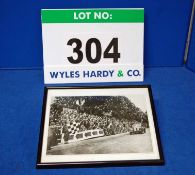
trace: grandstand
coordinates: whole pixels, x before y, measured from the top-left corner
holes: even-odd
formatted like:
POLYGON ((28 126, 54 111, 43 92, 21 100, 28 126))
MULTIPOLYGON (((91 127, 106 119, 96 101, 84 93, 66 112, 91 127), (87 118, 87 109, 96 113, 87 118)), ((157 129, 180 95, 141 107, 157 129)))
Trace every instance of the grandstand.
MULTIPOLYGON (((131 102, 127 97, 121 96, 96 96, 76 97, 55 97, 51 106, 50 114, 50 118, 49 122, 50 124, 49 131, 54 134, 50 134, 50 140, 59 140, 54 143, 70 143, 73 139, 80 140, 102 136, 106 136, 119 134, 129 132, 131 128, 135 123, 139 123, 147 127, 148 125, 147 113, 142 111, 131 102), (93 131, 98 131, 96 132, 100 134, 93 135, 93 131), (91 136, 86 137, 86 133, 91 136), (79 133, 81 138, 77 139, 77 135, 79 138, 79 133), (58 129, 51 129, 56 128, 58 129)), ((54 145, 49 146, 49 148, 54 145)))

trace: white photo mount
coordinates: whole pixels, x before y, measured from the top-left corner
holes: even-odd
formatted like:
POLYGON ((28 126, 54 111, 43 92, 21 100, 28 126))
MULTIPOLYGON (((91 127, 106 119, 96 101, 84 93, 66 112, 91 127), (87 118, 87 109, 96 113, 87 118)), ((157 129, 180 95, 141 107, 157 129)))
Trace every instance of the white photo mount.
POLYGON ((143 61, 144 15, 144 9, 78 9, 80 10, 72 9, 68 9, 54 10, 42 9, 42 24, 43 46, 44 72, 44 80, 45 84, 83 83, 104 82, 128 82, 143 81, 144 74, 143 61))

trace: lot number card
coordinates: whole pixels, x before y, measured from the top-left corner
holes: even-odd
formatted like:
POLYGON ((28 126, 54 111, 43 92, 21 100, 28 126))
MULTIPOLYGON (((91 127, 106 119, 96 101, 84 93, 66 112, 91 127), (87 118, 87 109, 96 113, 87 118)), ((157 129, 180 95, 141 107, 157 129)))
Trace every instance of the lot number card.
POLYGON ((79 10, 71 9, 63 9, 59 10, 53 9, 43 9, 41 13, 42 17, 43 52, 44 64, 44 78, 45 84, 70 83, 108 82, 120 82, 143 81, 143 53, 144 19, 144 9, 77 9, 79 10))

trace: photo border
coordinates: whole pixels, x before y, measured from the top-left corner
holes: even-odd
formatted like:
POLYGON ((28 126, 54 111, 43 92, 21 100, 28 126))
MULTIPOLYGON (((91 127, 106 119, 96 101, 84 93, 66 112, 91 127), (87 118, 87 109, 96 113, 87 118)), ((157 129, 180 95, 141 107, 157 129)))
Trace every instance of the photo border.
POLYGON ((71 86, 64 87, 46 86, 44 88, 44 92, 42 110, 42 116, 41 121, 39 138, 38 149, 37 157, 36 168, 40 169, 47 168, 54 168, 75 167, 84 167, 113 166, 130 166, 151 165, 164 165, 165 162, 163 153, 162 148, 159 129, 156 115, 151 85, 117 85, 113 86, 81 86, 77 87, 71 86), (123 160, 103 161, 93 161, 73 162, 57 162, 43 163, 41 162, 41 158, 43 139, 44 126, 45 120, 45 116, 47 100, 48 90, 53 89, 104 89, 107 88, 147 88, 151 107, 153 118, 154 126, 159 154, 159 159, 155 159, 137 160, 123 160))

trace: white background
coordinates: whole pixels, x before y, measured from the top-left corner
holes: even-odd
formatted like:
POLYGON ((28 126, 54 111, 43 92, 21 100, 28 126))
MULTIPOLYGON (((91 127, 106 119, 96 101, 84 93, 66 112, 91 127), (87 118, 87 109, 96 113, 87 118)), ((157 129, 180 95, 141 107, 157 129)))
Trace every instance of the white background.
MULTIPOLYGON (((69 24, 64 23, 62 24, 43 24, 42 31, 43 29, 43 37, 44 59, 44 66, 51 65, 72 65, 67 59, 68 56, 73 56, 73 47, 67 45, 68 40, 72 38, 77 38, 81 40, 83 45, 81 50, 83 51, 84 55, 84 60, 78 65, 84 65, 89 64, 85 57, 85 45, 87 40, 91 38, 96 38, 100 40, 102 47, 102 52, 104 51, 112 39, 112 38, 117 37, 119 41, 119 53, 121 53, 121 58, 119 58, 118 64, 126 64, 130 63, 143 65, 143 23, 112 23, 114 24, 108 23, 104 23, 98 24, 100 23, 88 24, 89 23, 69 24)), ((102 58, 98 64, 117 64, 113 63, 113 59, 104 59, 102 58)), ((75 58, 77 58, 77 54, 75 54, 75 58)), ((96 50, 94 49, 91 51, 93 52, 96 50)))
MULTIPOLYGON (((42 25, 43 45, 44 69, 44 77, 45 83, 65 83, 106 82, 138 81, 143 81, 143 47, 144 23, 75 23, 65 23, 59 24, 43 23, 42 25), (93 70, 106 69, 108 65, 112 67, 113 65, 116 69, 132 69, 134 68, 140 70, 141 76, 137 77, 128 77, 118 78, 117 76, 114 78, 84 79, 52 79, 50 75, 50 71, 63 71, 70 70, 73 66, 75 71, 78 70, 88 69, 89 67, 93 66, 93 70), (85 57, 85 51, 86 41, 91 38, 96 38, 100 40, 102 48, 102 54, 113 38, 118 37, 118 51, 121 56, 118 60, 118 63, 113 63, 113 58, 101 58, 100 62, 93 64, 89 63, 85 57), (82 49, 84 57, 81 63, 77 64, 73 64, 68 61, 67 57, 72 56, 76 59, 78 54, 74 53, 73 55, 73 49, 75 45, 71 46, 68 46, 67 43, 71 38, 79 38, 82 42, 82 49)), ((95 48, 92 44, 92 56, 94 56, 95 48)))

